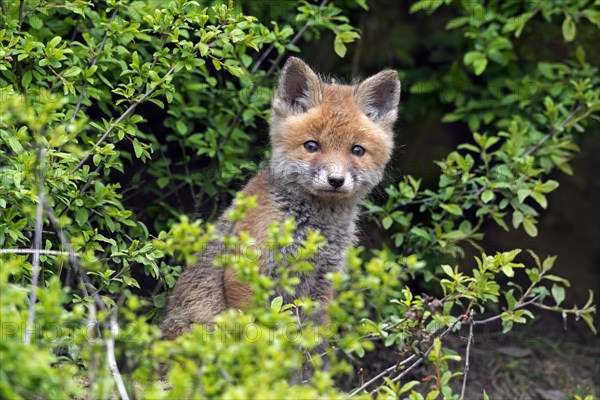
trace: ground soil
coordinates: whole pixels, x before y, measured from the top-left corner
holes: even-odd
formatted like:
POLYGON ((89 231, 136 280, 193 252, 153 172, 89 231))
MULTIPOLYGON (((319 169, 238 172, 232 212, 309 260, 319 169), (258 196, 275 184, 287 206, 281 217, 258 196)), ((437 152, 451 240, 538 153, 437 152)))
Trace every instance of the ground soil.
MULTIPOLYGON (((527 325, 518 325, 508 334, 502 334, 501 324, 496 322, 474 328, 474 341, 471 346, 469 360, 470 364, 465 395, 466 400, 482 400, 484 389, 491 400, 558 400, 575 399, 575 394, 584 398, 590 394, 594 400, 600 395, 600 336, 594 336, 583 321, 575 321, 571 318, 566 323, 558 316, 543 313, 540 318, 527 325)), ((360 381, 366 381, 398 360, 398 354, 383 347, 366 356, 362 376, 353 376, 341 384, 349 390, 360 381)), ((449 335, 443 340, 445 345, 455 350, 464 359, 450 364, 453 371, 463 371, 468 329, 464 326, 459 334, 449 335)), ((425 363, 403 381, 420 380, 432 373, 432 366, 425 363)), ((452 382, 454 393, 460 393, 463 377, 455 377, 452 382)), ((427 393, 429 388, 428 384, 417 386, 420 392, 427 393)))

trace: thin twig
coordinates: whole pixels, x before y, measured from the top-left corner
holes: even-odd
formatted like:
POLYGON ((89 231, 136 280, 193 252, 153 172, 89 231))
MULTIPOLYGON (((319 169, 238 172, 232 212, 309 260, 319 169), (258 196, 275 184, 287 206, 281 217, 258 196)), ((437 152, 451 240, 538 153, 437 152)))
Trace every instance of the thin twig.
POLYGON ((129 400, 129 396, 126 389, 121 375, 116 361, 115 352, 114 329, 117 325, 115 308, 110 315, 108 328, 109 332, 105 340, 107 352, 107 358, 109 366, 119 392, 121 399, 125 400, 129 400))
POLYGON ((573 118, 581 108, 580 104, 572 111, 560 125, 560 129, 558 128, 553 129, 542 138, 537 144, 533 146, 524 153, 525 157, 535 152, 548 140, 554 135, 566 127, 566 126, 573 118))
MULTIPOLYGON (((475 320, 471 323, 474 325, 477 325, 489 323, 502 318, 502 314, 501 314, 482 320, 475 320)), ((535 296, 535 297, 528 301, 523 303, 517 303, 514 308, 514 310, 516 310, 527 306, 535 303, 539 297, 540 296, 535 296)))
POLYGON ((32 267, 32 279, 29 297, 29 304, 28 315, 26 324, 25 339, 25 344, 31 343, 31 339, 33 332, 33 327, 35 316, 35 307, 37 300, 37 291, 40 269, 40 255, 39 251, 42 246, 43 213, 44 201, 44 171, 46 150, 44 146, 40 146, 39 157, 39 176, 38 203, 36 209, 36 216, 34 240, 34 247, 32 267))
MULTIPOLYGON (((87 154, 69 174, 71 175, 81 168, 93 153, 95 150, 109 135, 128 115, 136 109, 138 105, 145 101, 152 93, 157 90, 160 84, 156 84, 152 89, 147 92, 144 96, 132 104, 130 106, 110 127, 101 137, 87 154)), ((164 75, 163 80, 172 74, 175 69, 175 65, 164 75)))
POLYGON ((54 255, 58 255, 67 256, 70 254, 65 251, 50 250, 36 249, 0 249, 0 254, 23 254, 54 255))
POLYGON ((465 361, 463 381, 462 386, 460 400, 463 400, 464 398, 466 388, 467 378, 470 366, 469 367, 470 348, 473 341, 473 311, 471 311, 468 317, 469 327, 469 333, 467 345, 466 350, 465 361))
MULTIPOLYGON (((90 64, 90 68, 96 65, 97 62, 109 35, 110 29, 113 23, 119 9, 117 6, 112 13, 111 18, 107 26, 106 32, 95 56, 90 64)), ((75 109, 69 123, 72 123, 76 117, 81 107, 82 100, 87 86, 88 82, 89 81, 85 80, 82 87, 75 109)))

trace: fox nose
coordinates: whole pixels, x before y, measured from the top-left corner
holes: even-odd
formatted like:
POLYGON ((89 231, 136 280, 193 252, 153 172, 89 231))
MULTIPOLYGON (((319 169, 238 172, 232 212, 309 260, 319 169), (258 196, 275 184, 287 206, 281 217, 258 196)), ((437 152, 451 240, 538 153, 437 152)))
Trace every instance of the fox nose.
POLYGON ((338 188, 344 185, 345 180, 343 176, 339 176, 333 175, 328 177, 328 183, 334 188, 338 188))

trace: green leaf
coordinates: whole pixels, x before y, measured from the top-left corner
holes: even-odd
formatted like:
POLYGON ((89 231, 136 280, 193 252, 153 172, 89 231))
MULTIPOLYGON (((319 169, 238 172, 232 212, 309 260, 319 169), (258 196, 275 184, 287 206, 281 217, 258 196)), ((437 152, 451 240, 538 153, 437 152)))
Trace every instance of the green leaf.
POLYGON ((345 56, 347 50, 346 46, 338 35, 334 40, 334 50, 337 55, 342 58, 345 56))
POLYGON ((163 292, 153 297, 153 302, 155 307, 160 308, 161 308, 165 307, 166 303, 166 296, 167 292, 163 292))
POLYGON ((168 177, 161 177, 157 179, 157 186, 161 189, 162 189, 168 185, 170 181, 170 178, 168 177))
POLYGON ((520 211, 516 210, 513 212, 512 221, 513 226, 515 229, 519 227, 519 226, 523 221, 524 217, 522 213, 520 211))
POLYGON ((89 213, 87 209, 83 208, 78 208, 75 214, 75 219, 79 226, 83 226, 87 221, 89 217, 89 213))
POLYGON ((485 70, 487 66, 488 62, 487 58, 482 58, 477 60, 473 63, 473 64, 475 75, 481 75, 485 70))
POLYGON ((552 296, 555 301, 557 306, 561 306, 559 305, 564 301, 565 297, 565 288, 556 284, 554 284, 551 290, 552 296))
POLYGON ((481 195, 481 199, 484 203, 488 203, 489 202, 494 198, 494 194, 492 190, 485 190, 481 195))
POLYGON ((273 314, 278 314, 282 307, 283 303, 283 298, 282 296, 278 296, 274 298, 271 303, 271 310, 273 314))
POLYGON ((55 36, 54 38, 49 41, 47 46, 51 47, 55 47, 61 42, 62 38, 59 36, 55 36))
POLYGON ((562 31, 565 41, 569 42, 574 40, 576 33, 576 27, 572 19, 569 15, 567 15, 564 20, 562 26, 562 31))
POLYGON ((581 14, 585 17, 599 28, 600 28, 600 10, 589 9, 585 9, 581 14))
POLYGON ((132 143, 133 143, 134 151, 137 158, 141 158, 141 157, 143 153, 143 148, 139 141, 136 139, 134 139, 132 143))
POLYGON ((454 273, 453 269, 448 265, 443 265, 441 266, 444 272, 449 276, 453 278, 455 274, 454 273))
POLYGON ((382 220, 382 224, 385 230, 389 229, 393 223, 393 219, 391 217, 387 216, 382 220))
POLYGON ((441 204, 440 207, 447 211, 451 214, 455 215, 460 216, 463 214, 462 210, 458 205, 454 204, 441 204))
POLYGON ((421 228, 417 227, 413 227, 410 231, 414 234, 424 239, 428 240, 432 239, 431 238, 428 232, 425 230, 421 228))
POLYGON ((367 11, 369 10, 368 6, 366 2, 366 0, 354 0, 360 7, 367 11))
POLYGON ((519 189, 517 192, 518 199, 519 203, 523 203, 526 198, 532 193, 531 190, 527 189, 519 189))
POLYGON ((597 333, 594 322, 593 317, 591 314, 581 314, 581 317, 586 323, 594 335, 598 334, 597 333))
POLYGON ((188 130, 188 126, 187 125, 184 121, 180 120, 179 119, 176 123, 176 128, 179 134, 184 135, 186 134, 188 130))
POLYGON ((73 77, 79 75, 82 71, 80 67, 74 66, 73 66, 62 73, 62 76, 66 78, 69 77, 73 77))
POLYGON ((400 395, 411 390, 416 386, 420 384, 420 382, 416 380, 412 380, 414 381, 410 381, 403 385, 399 390, 397 394, 400 395))
POLYGON ((548 256, 543 262, 542 266, 542 270, 544 273, 549 271, 553 266, 555 262, 557 257, 555 256, 548 256))
POLYGON ((503 265, 501 268, 502 272, 508 277, 510 278, 514 277, 514 271, 512 267, 508 265, 503 265))
POLYGON ((33 75, 31 70, 29 70, 24 73, 24 74, 21 82, 23 87, 26 88, 28 87, 32 80, 33 75))
POLYGON ((524 229, 528 235, 532 237, 536 237, 538 234, 538 230, 536 226, 534 221, 528 218, 523 220, 523 225, 524 229))
POLYGON ((541 192, 546 193, 552 192, 554 190, 559 187, 559 183, 557 181, 553 180, 549 180, 545 182, 539 187, 539 188, 541 192))

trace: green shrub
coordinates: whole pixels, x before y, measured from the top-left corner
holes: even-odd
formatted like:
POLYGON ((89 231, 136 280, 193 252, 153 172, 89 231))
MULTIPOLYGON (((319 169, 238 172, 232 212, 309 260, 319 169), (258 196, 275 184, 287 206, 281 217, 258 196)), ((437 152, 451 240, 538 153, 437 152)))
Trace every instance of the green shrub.
MULTIPOLYGON (((330 276, 339 295, 329 307, 330 325, 319 327, 298 323, 298 309, 311 313, 317 305, 308 298, 284 305, 280 297, 265 306, 275 282, 258 274, 255 259, 223 259, 221 267, 234 268, 255 289, 255 303, 245 311, 231 310, 220 317, 214 332, 200 326, 172 342, 162 341, 156 324, 184 263, 192 261, 208 240, 222 240, 225 246, 244 244, 245 237, 219 237, 210 223, 198 221, 199 214, 211 221, 235 193, 234 186, 259 168, 274 75, 285 54, 300 51, 298 45, 333 36, 332 48, 340 58, 360 34, 345 15, 367 6, 362 0, 314 3, 281 2, 275 9, 253 3, 204 5, 194 1, 120 1, 92 2, 76 1, 0 2, 0 232, 1 350, 0 391, 3 398, 82 396, 106 398, 114 394, 153 398, 342 397, 372 393, 391 398, 460 398, 453 383, 463 371, 461 356, 444 346, 444 338, 466 325, 472 335, 472 327, 501 319, 504 333, 534 317, 535 309, 546 309, 583 319, 595 332, 593 298, 584 307, 564 307, 566 280, 550 273, 556 257, 521 258, 517 250, 486 255, 481 246, 483 222, 492 220, 506 230, 523 228, 530 236, 537 236, 537 218, 558 182, 547 177, 556 169, 572 174, 569 163, 578 149, 574 137, 598 119, 600 87, 598 68, 587 61, 586 41, 578 42, 580 34, 600 25, 598 1, 490 2, 486 5, 450 1, 414 1, 410 12, 436 13, 443 5, 451 7, 447 29, 457 32, 461 57, 441 69, 400 72, 427 77, 408 88, 413 95, 436 93, 452 110, 442 120, 466 122, 474 138, 435 163, 441 168, 437 187, 424 187, 419 177, 407 176, 385 188, 384 202, 366 201, 365 214, 383 229, 386 239, 383 249, 350 249, 345 273, 330 276), (335 380, 360 368, 364 356, 375 349, 375 341, 398 352, 398 360, 359 388, 341 388, 335 380), (521 35, 549 27, 560 32, 571 50, 566 61, 531 57, 521 35), (409 376, 422 363, 436 378, 433 388, 409 376), (297 383, 305 354, 317 367, 309 383, 297 383), (312 351, 321 339, 328 340, 329 369, 321 369, 322 357, 312 351), (151 200, 141 207, 127 203, 130 191, 151 200), (482 254, 474 260, 462 258, 467 245, 482 254), (414 283, 418 281, 429 294, 416 295, 414 283), (526 276, 527 285, 517 285, 516 274, 526 276), (488 319, 480 316, 488 307, 496 313, 488 319), (533 87, 536 100, 521 91, 533 87), (158 371, 170 367, 164 381, 158 371)), ((294 222, 271 226, 272 239, 281 247, 289 243, 294 222)), ((304 243, 307 253, 318 251, 319 235, 315 233, 304 243)), ((252 205, 253 199, 237 199, 239 217, 252 205)), ((292 288, 295 279, 284 271, 278 284, 292 288)), ((291 268, 311 268, 303 259, 291 268)))

